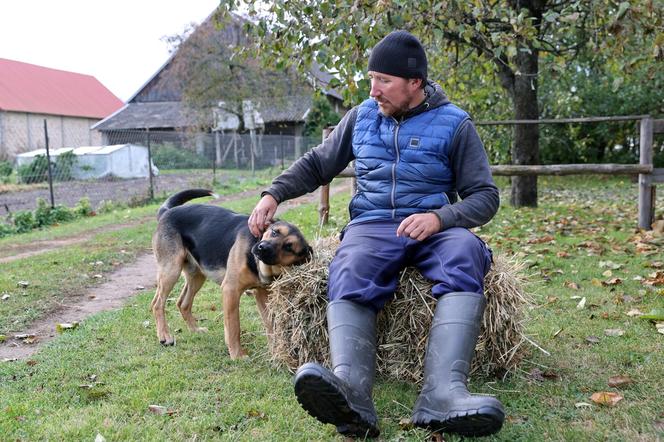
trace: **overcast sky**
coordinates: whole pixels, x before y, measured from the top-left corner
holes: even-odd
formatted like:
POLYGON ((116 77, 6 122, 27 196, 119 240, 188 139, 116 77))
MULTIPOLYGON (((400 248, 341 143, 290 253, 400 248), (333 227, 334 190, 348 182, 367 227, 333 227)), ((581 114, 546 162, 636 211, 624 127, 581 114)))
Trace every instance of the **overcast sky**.
POLYGON ((215 8, 220 0, 0 0, 0 57, 94 76, 121 100, 126 101, 158 70, 169 57, 168 46, 162 37, 182 33, 190 23, 200 24, 215 8))

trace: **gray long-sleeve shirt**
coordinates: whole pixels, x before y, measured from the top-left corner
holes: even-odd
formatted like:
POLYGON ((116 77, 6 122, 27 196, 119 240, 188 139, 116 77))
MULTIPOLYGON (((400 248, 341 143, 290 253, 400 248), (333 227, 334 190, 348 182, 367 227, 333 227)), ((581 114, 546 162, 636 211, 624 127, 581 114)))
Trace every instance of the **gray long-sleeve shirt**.
MULTIPOLYGON (((465 120, 459 127, 453 138, 450 151, 450 166, 455 176, 456 190, 461 199, 451 198, 452 203, 432 211, 440 218, 442 229, 458 226, 470 228, 485 224, 495 215, 499 206, 499 192, 493 181, 484 147, 475 127, 471 120, 465 120)), ((271 194, 279 203, 311 192, 321 185, 329 184, 354 158, 352 147, 352 137, 357 114, 357 106, 345 115, 329 137, 321 144, 306 153, 273 181, 271 186, 261 194, 271 194)), ((438 84, 429 82, 425 89, 426 97, 424 102, 401 117, 405 119, 450 102, 438 84)))

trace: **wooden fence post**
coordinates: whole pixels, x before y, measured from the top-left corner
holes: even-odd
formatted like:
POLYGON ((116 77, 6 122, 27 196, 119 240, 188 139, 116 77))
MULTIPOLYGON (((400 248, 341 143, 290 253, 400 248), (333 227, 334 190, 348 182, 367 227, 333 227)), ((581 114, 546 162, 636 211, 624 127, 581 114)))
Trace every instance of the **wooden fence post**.
MULTIPOLYGON (((638 227, 646 230, 650 229, 654 218, 654 187, 652 184, 652 179, 651 174, 639 174, 638 179, 639 185, 638 208, 638 227)), ((653 119, 649 117, 641 119, 640 126, 640 165, 653 165, 653 119)))
MULTIPOLYGON (((324 225, 328 223, 329 217, 329 190, 330 186, 328 185, 321 186, 320 191, 319 214, 319 225, 324 225)), ((334 128, 323 128, 322 139, 323 141, 329 136, 333 129, 334 128)))

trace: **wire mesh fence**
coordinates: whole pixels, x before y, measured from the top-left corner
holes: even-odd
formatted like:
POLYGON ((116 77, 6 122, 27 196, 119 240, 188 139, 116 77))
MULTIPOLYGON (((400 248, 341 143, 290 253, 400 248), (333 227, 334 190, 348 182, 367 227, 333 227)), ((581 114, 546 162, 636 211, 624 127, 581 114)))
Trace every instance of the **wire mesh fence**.
POLYGON ((43 148, 17 154, 14 161, 0 161, 0 216, 21 210, 33 210, 41 198, 51 204, 72 207, 83 198, 88 198, 93 209, 110 202, 137 205, 146 200, 190 187, 207 187, 222 179, 225 170, 232 169, 251 175, 254 171, 271 167, 286 167, 297 158, 320 142, 320 137, 297 136, 290 134, 268 134, 210 133, 186 131, 162 131, 124 130, 104 133, 97 146, 71 144, 64 147, 48 147, 45 141, 39 145, 43 148))

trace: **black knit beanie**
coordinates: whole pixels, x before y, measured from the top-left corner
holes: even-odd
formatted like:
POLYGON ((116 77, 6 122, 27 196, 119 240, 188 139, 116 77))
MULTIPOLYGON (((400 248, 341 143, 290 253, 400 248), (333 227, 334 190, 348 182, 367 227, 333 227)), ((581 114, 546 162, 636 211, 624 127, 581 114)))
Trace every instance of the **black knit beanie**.
POLYGON ((420 78, 426 81, 427 75, 427 58, 423 47, 417 38, 411 34, 405 31, 393 31, 376 44, 370 55, 367 70, 405 78, 420 78))

